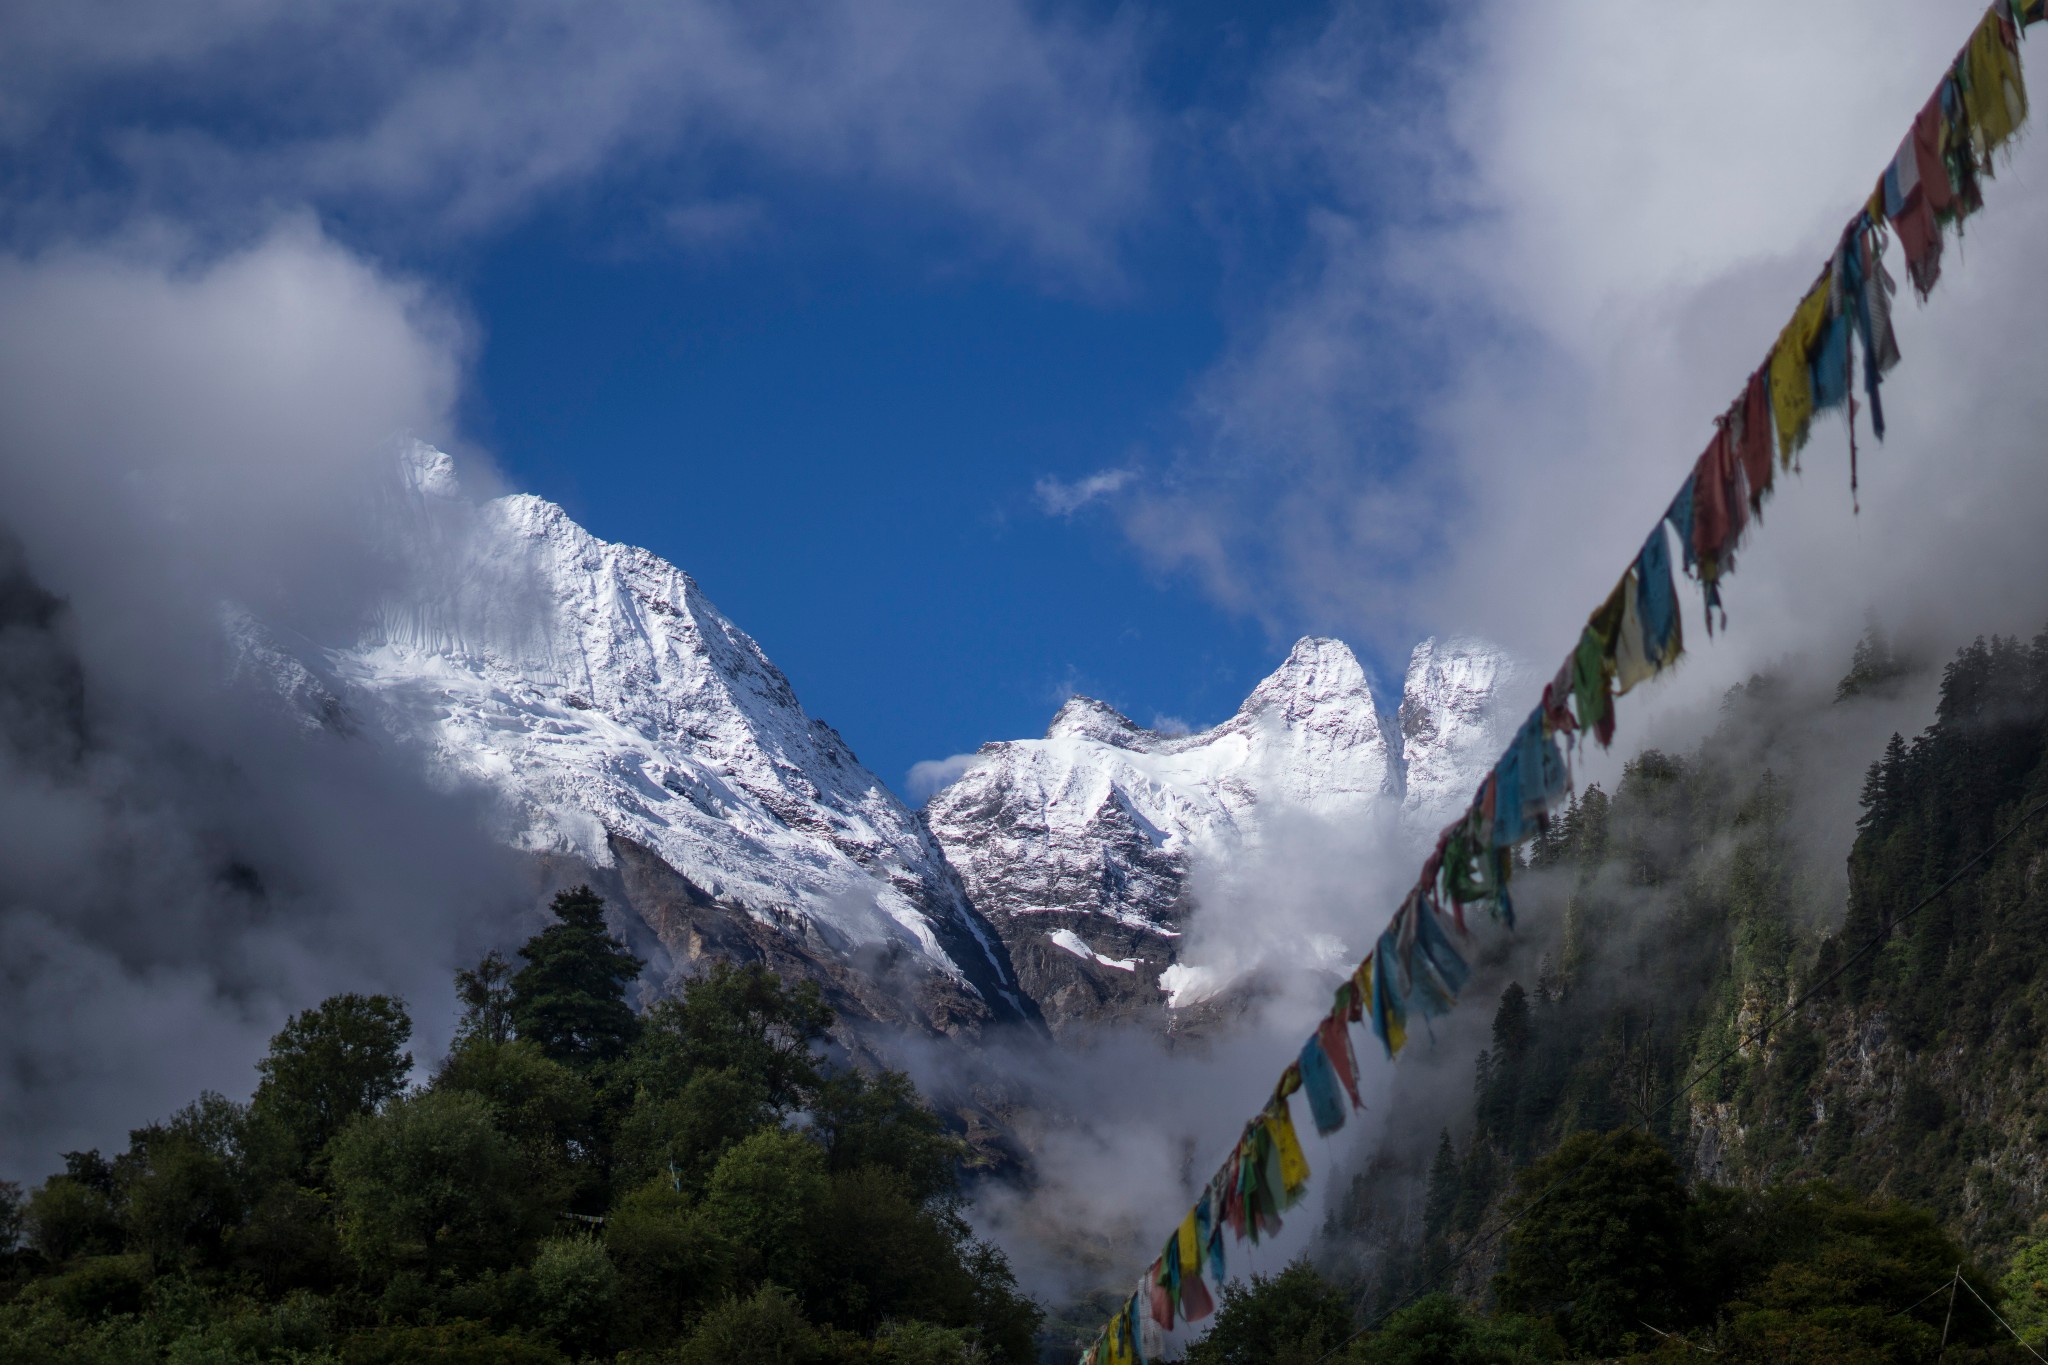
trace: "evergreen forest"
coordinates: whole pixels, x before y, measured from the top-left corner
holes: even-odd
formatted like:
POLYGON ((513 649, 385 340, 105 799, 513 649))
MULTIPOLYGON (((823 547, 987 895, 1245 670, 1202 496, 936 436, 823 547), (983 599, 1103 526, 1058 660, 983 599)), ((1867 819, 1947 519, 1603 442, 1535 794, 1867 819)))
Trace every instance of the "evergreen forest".
POLYGON ((810 984, 788 987, 762 967, 720 967, 639 1015, 626 1002, 641 963, 605 929, 602 900, 581 888, 556 896, 553 922, 509 959, 495 953, 457 977, 463 1011, 456 1043, 425 1085, 409 1088, 411 1024, 402 1003, 383 996, 340 995, 291 1018, 273 1040, 248 1105, 210 1094, 130 1135, 127 1151, 67 1153, 64 1170, 28 1193, 0 1185, 0 1350, 9 1365, 286 1362, 311 1365, 550 1365, 555 1362, 1030 1362, 1039 1315, 996 1250, 973 1239, 961 1217, 961 1146, 903 1074, 825 1068, 818 1047, 833 1016, 810 984))
POLYGON ((1844 890, 1800 855, 1800 735, 1824 713, 1903 687, 1913 672, 1874 628, 1831 693, 1760 675, 1727 694, 1717 729, 1688 756, 1647 751, 1628 764, 1612 795, 1591 786, 1536 841, 1521 880, 1528 913, 1561 920, 1551 951, 1494 962, 1496 1009, 1458 1119, 1409 1152, 1382 1152, 1332 1209, 1314 1260, 1225 1293, 1215 1328, 1191 1357, 1202 1362, 1492 1362, 1700 1358, 1763 1362, 2037 1360, 2048 1340, 2048 885, 2048 638, 1978 640, 1942 669, 1934 722, 1911 741, 1895 734, 1868 763, 1844 890))

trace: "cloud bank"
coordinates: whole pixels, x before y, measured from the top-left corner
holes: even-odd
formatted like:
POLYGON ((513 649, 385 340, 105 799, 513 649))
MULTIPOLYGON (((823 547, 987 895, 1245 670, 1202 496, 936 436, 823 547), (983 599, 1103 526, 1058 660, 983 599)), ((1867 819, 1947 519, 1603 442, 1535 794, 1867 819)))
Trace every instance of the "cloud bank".
POLYGON ((0 74, 0 143, 16 161, 6 217, 16 231, 48 234, 150 211, 239 233, 251 212, 277 205, 310 205, 397 238, 462 236, 523 216, 544 200, 602 192, 627 213, 695 241, 753 230, 748 211, 720 193, 726 182, 765 174, 875 187, 941 208, 1066 278, 1097 286, 1113 279, 1115 239, 1147 196, 1156 131, 1137 84, 1134 26, 1064 19, 1017 0, 977 0, 936 7, 905 0, 754 5, 715 0, 594 0, 565 9, 549 0, 419 6, 387 0, 285 6, 230 0, 169 7, 129 0, 15 9, 0 74))
POLYGON ((286 1014, 341 989, 396 991, 416 1006, 422 1057, 438 1049, 450 1015, 448 973, 517 919, 530 895, 507 855, 484 841, 478 809, 425 789, 412 762, 308 723, 264 694, 233 689, 221 610, 236 603, 317 638, 354 624, 395 572, 365 533, 371 491, 392 478, 391 435, 448 430, 466 343, 460 317, 420 284, 373 269, 302 222, 288 223, 231 256, 194 260, 161 240, 0 259, 0 505, 0 600, 0 692, 0 1016, 0 1177, 40 1177, 64 1149, 122 1144, 126 1129, 188 1101, 202 1086, 246 1095, 254 1061, 286 1014))
MULTIPOLYGON (((1218 601, 1287 629, 1333 628, 1396 658, 1421 633, 1477 632, 1538 660, 1561 656, 1677 486, 1745 375, 1760 359, 1982 7, 1829 1, 1792 12, 1755 0, 1696 10, 1647 27, 1619 0, 1469 7, 1390 76, 1371 7, 1339 5, 1322 31, 1270 61, 1228 145, 1263 178, 1286 178, 1311 192, 1298 265, 1190 396, 1186 446, 1169 468, 1115 500, 1125 533, 1160 566, 1192 575, 1218 601)), ((1881 447, 1866 434, 1861 516, 1851 513, 1841 419, 1820 423, 1804 467, 1771 506, 1729 590, 1731 634, 1708 653, 1695 607, 1691 672, 1715 689, 1789 649, 1844 650, 1872 606, 1899 628, 1927 620, 1947 635, 2031 627, 2048 554, 2031 528, 2048 496, 2048 468, 2036 457, 2043 410, 2025 364, 2048 293, 2027 257, 2048 219, 2039 138, 2019 143, 1930 304, 1897 306, 1904 361, 1884 395, 1893 430, 1881 447)))

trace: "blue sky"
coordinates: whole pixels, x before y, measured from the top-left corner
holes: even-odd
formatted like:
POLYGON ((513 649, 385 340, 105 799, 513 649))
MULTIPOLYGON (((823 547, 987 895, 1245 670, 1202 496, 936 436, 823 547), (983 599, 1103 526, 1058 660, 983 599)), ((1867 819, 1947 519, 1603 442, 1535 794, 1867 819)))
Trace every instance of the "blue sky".
MULTIPOLYGON (((1147 559, 1097 506, 1061 514, 1039 488, 1166 455, 1190 438, 1186 411, 1198 383, 1230 346, 1230 309, 1269 289, 1295 262, 1315 187, 1283 184, 1220 223, 1195 200, 1218 193, 1216 152, 1193 130, 1155 156, 1156 191, 1114 231, 1101 266, 1078 273, 991 242, 982 226, 902 195, 721 165, 711 178, 713 240, 651 240, 633 205, 662 191, 642 173, 544 205, 438 267, 449 271, 482 334, 465 419, 513 484, 561 502, 598 535, 648 546, 685 568, 788 672, 809 709, 837 726, 871 767, 900 789, 913 763, 1040 731, 1066 694, 1104 697, 1145 723, 1207 725, 1225 718, 1311 622, 1284 609, 1263 619, 1218 602, 1187 575, 1147 559)), ((1238 115, 1273 44, 1294 41, 1328 16, 1321 5, 1272 6, 1248 23, 1217 4, 1147 16, 1143 98, 1156 111, 1218 122, 1238 115)))
POLYGON ((1057 295, 1002 264, 940 273, 878 229, 864 242, 801 226, 786 241, 700 260, 606 258, 551 223, 507 235, 478 265, 468 291, 484 327, 473 426, 513 482, 560 501, 600 534, 649 546, 686 568, 791 676, 810 710, 835 724, 884 778, 899 783, 913 762, 1039 731, 1068 690, 1109 697, 1145 723, 1166 715, 1197 724, 1224 717, 1275 658, 1272 634, 1145 563, 1094 510, 1051 516, 1033 491, 1041 478, 1077 479, 1169 440, 1190 383, 1223 345, 1215 263, 1193 232, 1147 233, 1167 250, 1112 300, 1057 295))
MULTIPOLYGON (((1217 722, 1302 632, 1337 634, 1358 648, 1389 704, 1409 647, 1425 633, 1476 632, 1533 658, 1560 656, 1646 531, 1981 5, 1738 0, 1641 21, 1629 0, 1484 0, 1458 7, 1337 1, 1259 6, 900 0, 584 0, 568 22, 557 0, 99 2, 17 11, 0 54, 0 272, 26 339, 52 319, 101 326, 54 388, 7 418, 27 441, 107 418, 107 467, 157 460, 152 479, 231 495, 225 548, 296 544, 371 418, 480 457, 608 538, 647 545, 693 573, 885 780, 987 741, 1039 733, 1065 693, 1097 694, 1145 722, 1217 722), (108 337, 136 351, 122 428, 98 391, 108 337), (276 373, 192 373, 194 328, 276 373), (292 372, 293 341, 319 335, 324 370, 292 372)), ((1871 547, 1936 543, 1916 521, 1892 535, 1829 498, 1778 574, 1745 572, 1729 603, 1751 625, 1686 687, 1705 691, 1825 632, 1852 637, 1869 605, 1946 620, 1950 601, 1918 560, 1871 547)), ((7 493, 100 563, 80 489, 24 465, 7 493)), ((1921 409, 1937 430, 1971 390, 1928 364, 1921 409)), ((284 590, 278 564, 219 586, 284 590)), ((1996 260, 1998 224, 1973 230, 1970 258, 1996 260)), ((2029 505, 1993 496, 1980 527, 2029 505)), ((1920 515, 1938 498, 1865 499, 1920 515)))

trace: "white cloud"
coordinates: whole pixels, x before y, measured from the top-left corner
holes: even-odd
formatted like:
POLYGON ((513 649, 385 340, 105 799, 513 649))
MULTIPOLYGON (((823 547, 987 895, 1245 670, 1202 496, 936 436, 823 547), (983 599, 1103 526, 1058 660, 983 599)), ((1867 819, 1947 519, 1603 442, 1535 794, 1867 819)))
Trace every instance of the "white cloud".
POLYGON ((186 1101, 202 1086, 246 1095, 255 1059, 287 1014, 337 990, 392 991, 413 1002, 423 1058, 446 1042, 450 970, 505 928, 530 893, 464 798, 428 792, 412 759, 369 743, 314 737, 228 686, 219 621, 223 599, 249 604, 273 623, 348 639, 394 570, 365 533, 369 498, 395 482, 393 434, 448 438, 468 341, 462 322, 429 289, 369 265, 296 220, 221 258, 191 258, 166 239, 0 258, 0 576, 12 580, 17 535, 33 578, 65 601, 64 630, 47 648, 13 620, 0 653, 0 1005, 0 1176, 39 1178, 66 1148, 117 1147, 125 1131, 186 1101), (76 654, 85 734, 67 746, 68 718, 39 685, 76 654))
POLYGON ((1041 510, 1048 515, 1069 517, 1084 507, 1118 493, 1133 482, 1136 477, 1135 471, 1127 467, 1101 470, 1077 480, 1065 481, 1049 475, 1039 477, 1034 486, 1034 496, 1041 510))
POLYGON ((834 0, 777 15, 726 0, 588 0, 566 17, 554 0, 420 7, 391 0, 277 6, 232 0, 168 7, 139 0, 31 8, 14 15, 0 67, 0 139, 19 159, 19 222, 132 202, 231 225, 254 204, 343 205, 381 221, 461 232, 496 223, 611 171, 651 176, 663 200, 709 198, 700 183, 736 161, 882 188, 941 205, 1064 274, 1098 282, 1112 276, 1115 236, 1146 199, 1155 132, 1135 93, 1138 52, 1133 25, 1069 23, 1020 0, 975 0, 937 7, 908 0, 834 0), (122 180, 74 203, 85 146, 119 166, 122 180))
POLYGON ((907 773, 906 786, 914 800, 921 803, 961 778, 981 760, 979 753, 955 754, 943 759, 918 761, 907 773))
MULTIPOLYGON (((1475 631, 1538 659, 1560 656, 1703 447, 1716 415, 1757 362, 1982 9, 1980 4, 1828 1, 1791 12, 1762 0, 1696 9, 1649 27, 1621 0, 1494 1, 1419 50, 1390 100, 1364 6, 1344 7, 1321 35, 1273 65, 1233 144, 1249 164, 1316 197, 1300 266, 1194 392, 1187 451, 1123 504, 1125 530, 1161 564, 1193 573, 1220 602, 1285 625, 1341 629, 1396 653, 1422 632, 1475 631)), ((1788 649, 1841 652, 1873 603, 1890 618, 1948 616, 1947 631, 2016 627, 2044 608, 2041 539, 2030 529, 2048 503, 2048 474, 2036 456, 2043 404, 2023 370, 2048 294, 2024 247, 2048 225, 2040 138, 2020 141, 1929 307, 1899 304, 1904 362, 1886 391, 1889 443, 1865 442, 1863 515, 1851 516, 1840 419, 1821 422, 1801 480, 1775 501, 1730 587, 1731 635, 1684 687, 1713 687, 1788 649)), ((1695 604, 1688 618, 1695 650, 1707 644, 1695 604)))

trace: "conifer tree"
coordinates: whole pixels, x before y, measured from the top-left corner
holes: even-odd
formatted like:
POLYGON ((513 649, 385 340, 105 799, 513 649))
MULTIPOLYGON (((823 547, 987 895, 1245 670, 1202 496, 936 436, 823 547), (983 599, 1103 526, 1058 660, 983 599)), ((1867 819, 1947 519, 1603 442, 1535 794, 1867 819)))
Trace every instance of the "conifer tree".
POLYGON ((626 988, 646 964, 607 931, 603 919, 604 901, 585 885, 558 893, 550 906, 558 921, 527 941, 518 954, 527 963, 511 980, 509 1010, 513 1030, 555 1060, 580 1067, 621 1057, 638 1033, 638 1021, 626 998, 626 988))
POLYGON ((1449 1225, 1459 1198, 1459 1161, 1447 1128, 1441 1131, 1438 1147, 1429 1172, 1425 1206, 1425 1228, 1428 1235, 1440 1237, 1449 1225))

